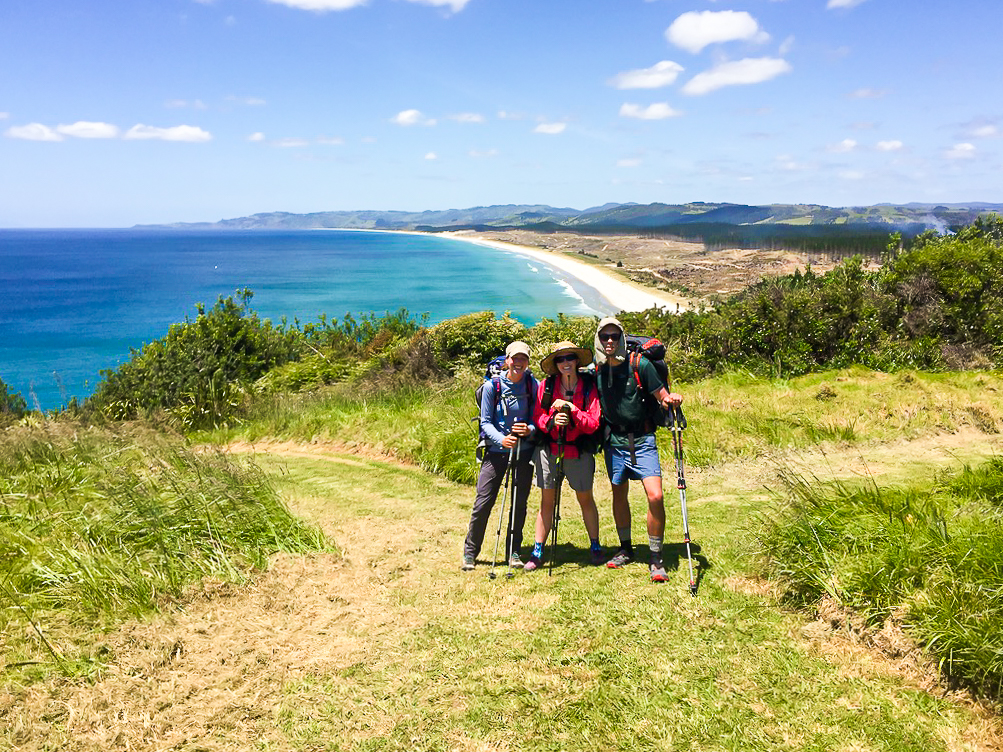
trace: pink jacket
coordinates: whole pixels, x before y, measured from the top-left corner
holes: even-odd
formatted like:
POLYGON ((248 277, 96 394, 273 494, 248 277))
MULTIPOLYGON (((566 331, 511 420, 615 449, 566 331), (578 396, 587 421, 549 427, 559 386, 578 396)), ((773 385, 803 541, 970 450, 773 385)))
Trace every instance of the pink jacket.
MULTIPOLYGON (((566 429, 564 449, 564 457, 568 459, 578 458, 579 452, 573 442, 582 435, 593 433, 600 427, 601 410, 597 385, 593 383, 590 388, 587 405, 583 404, 584 396, 584 378, 579 377, 571 402, 572 406, 571 411, 572 422, 566 429)), ((547 379, 540 379, 533 414, 533 420, 538 429, 550 438, 549 448, 555 456, 559 451, 559 427, 550 424, 557 412, 552 408, 546 411, 542 409, 541 404, 546 388, 547 379)), ((559 378, 557 379, 553 396, 555 401, 564 398, 559 378)))

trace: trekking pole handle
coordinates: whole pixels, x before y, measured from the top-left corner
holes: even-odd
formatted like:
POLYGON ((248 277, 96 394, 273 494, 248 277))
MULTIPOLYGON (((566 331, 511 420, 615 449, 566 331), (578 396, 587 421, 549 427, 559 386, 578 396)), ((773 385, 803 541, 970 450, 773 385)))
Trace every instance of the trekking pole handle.
POLYGON ((681 405, 674 405, 670 404, 669 409, 673 429, 684 430, 687 428, 687 421, 682 409, 681 405))

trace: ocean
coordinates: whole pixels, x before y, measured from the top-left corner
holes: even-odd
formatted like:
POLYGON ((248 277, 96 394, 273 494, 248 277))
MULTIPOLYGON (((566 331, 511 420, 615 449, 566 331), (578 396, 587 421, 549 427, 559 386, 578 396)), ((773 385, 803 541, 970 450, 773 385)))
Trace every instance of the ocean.
POLYGON ((612 312, 599 295, 559 270, 525 257, 451 238, 393 233, 326 230, 282 231, 61 230, 0 230, 0 379, 34 406, 47 410, 90 395, 100 379, 100 370, 115 368, 136 348, 165 335, 169 325, 195 315, 197 303, 211 304, 245 286, 253 291, 252 306, 264 319, 313 322, 323 313, 330 318, 406 308, 411 314, 428 314, 431 323, 478 310, 509 311, 527 325, 557 314, 584 315, 612 312))

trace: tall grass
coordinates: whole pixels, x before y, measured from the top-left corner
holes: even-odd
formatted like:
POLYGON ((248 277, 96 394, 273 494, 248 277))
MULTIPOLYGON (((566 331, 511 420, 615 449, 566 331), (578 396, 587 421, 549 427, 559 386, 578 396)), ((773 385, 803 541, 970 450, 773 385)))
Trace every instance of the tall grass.
MULTIPOLYGON (((840 445, 892 441, 966 427, 993 434, 1003 425, 1003 406, 985 396, 1003 389, 1003 378, 994 373, 927 374, 908 372, 889 374, 856 368, 789 379, 771 379, 740 371, 675 387, 685 398, 684 409, 690 424, 686 437, 687 463, 707 467, 732 459, 754 457, 787 450, 806 449, 826 443, 840 445)), ((458 482, 473 483, 478 467, 473 455, 477 432, 474 420, 478 411, 471 394, 481 375, 467 370, 429 382, 387 385, 352 382, 309 393, 261 395, 250 404, 241 425, 201 435, 211 441, 224 442, 238 437, 250 440, 273 437, 303 441, 326 441, 375 447, 458 482)), ((660 430, 659 443, 663 459, 672 458, 669 434, 660 430)))
POLYGON ((862 614, 872 625, 894 617, 937 659, 946 676, 954 683, 999 700, 1003 691, 1003 460, 997 459, 977 467, 967 467, 952 476, 905 488, 882 488, 875 485, 824 484, 791 473, 784 477, 788 499, 769 516, 762 539, 769 571, 785 583, 789 596, 798 603, 810 604, 826 596, 862 614))
POLYGON ((203 578, 240 579, 250 568, 266 566, 268 555, 278 550, 301 551, 323 546, 322 535, 291 516, 261 472, 248 465, 238 465, 219 452, 196 453, 162 437, 139 432, 114 434, 99 430, 50 423, 40 429, 5 432, 0 441, 0 597, 0 629, 9 636, 23 631, 11 627, 29 621, 37 629, 60 624, 88 627, 145 612, 185 596, 186 588, 203 578))
POLYGON ((472 484, 476 478, 478 465, 474 457, 477 434, 473 389, 479 377, 467 374, 457 378, 446 378, 440 383, 374 391, 361 390, 355 385, 339 385, 326 390, 308 393, 268 395, 256 400, 242 425, 233 429, 217 431, 204 436, 217 443, 240 437, 252 441, 267 437, 308 441, 328 441, 374 448, 457 482, 472 484))

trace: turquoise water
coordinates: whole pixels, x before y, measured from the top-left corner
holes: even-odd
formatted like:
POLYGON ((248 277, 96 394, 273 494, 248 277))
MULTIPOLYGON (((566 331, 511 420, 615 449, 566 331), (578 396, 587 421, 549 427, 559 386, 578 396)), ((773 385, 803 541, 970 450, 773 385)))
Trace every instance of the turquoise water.
POLYGON ((130 350, 165 335, 168 325, 194 315, 196 303, 210 304, 244 286, 254 291, 252 306, 263 318, 314 321, 322 312, 332 317, 405 308, 413 314, 429 313, 430 323, 479 310, 510 311, 527 325, 559 312, 575 315, 610 312, 595 292, 556 270, 531 259, 466 242, 431 236, 342 231, 296 231, 210 232, 139 230, 0 230, 0 379, 35 405, 47 410, 91 394, 102 369, 113 368, 129 357, 130 350))

